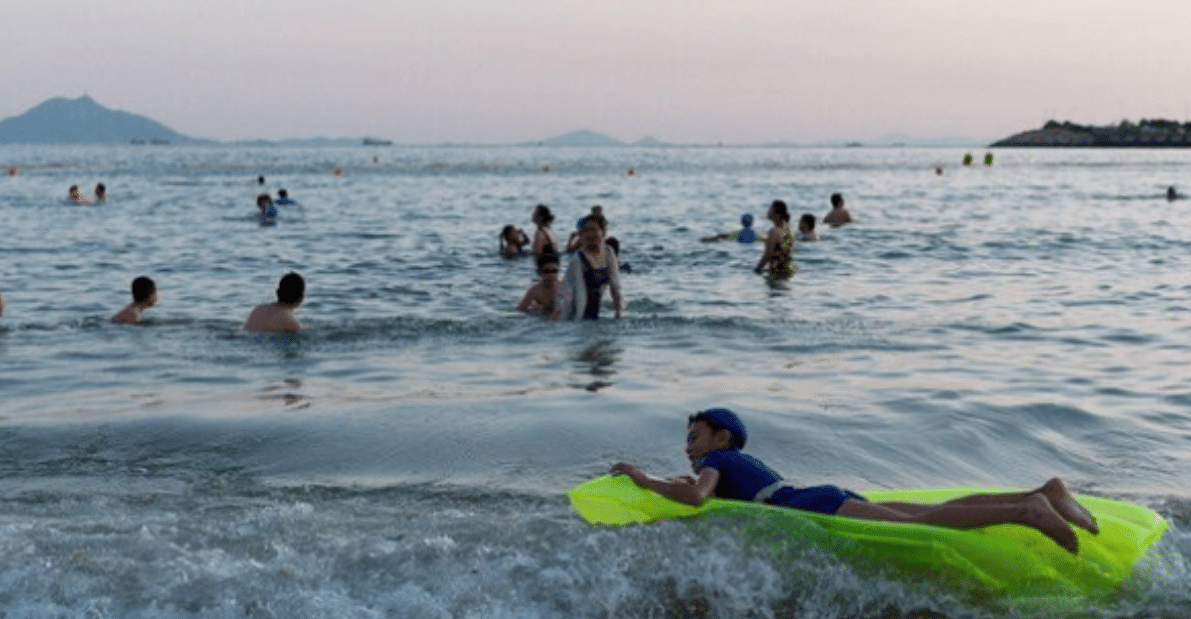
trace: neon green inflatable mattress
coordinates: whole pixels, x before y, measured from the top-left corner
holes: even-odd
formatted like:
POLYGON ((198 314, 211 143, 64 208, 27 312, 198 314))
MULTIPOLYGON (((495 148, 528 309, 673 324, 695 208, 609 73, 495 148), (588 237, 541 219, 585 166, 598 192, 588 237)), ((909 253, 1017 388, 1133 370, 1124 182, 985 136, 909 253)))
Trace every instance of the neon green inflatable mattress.
MULTIPOLYGON (((1127 578, 1138 560, 1169 526, 1156 512, 1137 504, 1078 494, 1077 499, 1095 515, 1102 531, 1096 536, 1077 528, 1081 552, 1073 556, 1034 529, 1017 525, 999 525, 969 530, 958 530, 928 525, 868 520, 821 514, 756 503, 712 498, 700 508, 678 502, 637 486, 627 476, 605 476, 583 483, 567 493, 573 508, 591 524, 624 525, 717 512, 738 512, 762 515, 789 529, 806 531, 806 525, 812 522, 837 535, 854 540, 852 547, 922 571, 974 580, 1007 593, 1027 595, 1089 594, 1114 588, 1127 578)), ((867 491, 863 493, 869 500, 934 503, 974 493, 1007 491, 1001 488, 958 488, 954 489, 907 489, 867 491)))

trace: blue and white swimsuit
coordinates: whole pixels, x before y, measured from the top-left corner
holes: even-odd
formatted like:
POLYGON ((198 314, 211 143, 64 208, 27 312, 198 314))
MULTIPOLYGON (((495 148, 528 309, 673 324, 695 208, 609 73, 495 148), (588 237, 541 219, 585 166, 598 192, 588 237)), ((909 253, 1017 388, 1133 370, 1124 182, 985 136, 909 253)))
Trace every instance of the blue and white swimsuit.
POLYGON ((697 468, 709 467, 716 469, 720 476, 715 491, 717 497, 737 500, 761 502, 825 514, 834 514, 847 499, 865 501, 864 497, 853 492, 831 485, 797 488, 784 481, 782 477, 759 460, 736 449, 708 451, 700 461, 697 468))

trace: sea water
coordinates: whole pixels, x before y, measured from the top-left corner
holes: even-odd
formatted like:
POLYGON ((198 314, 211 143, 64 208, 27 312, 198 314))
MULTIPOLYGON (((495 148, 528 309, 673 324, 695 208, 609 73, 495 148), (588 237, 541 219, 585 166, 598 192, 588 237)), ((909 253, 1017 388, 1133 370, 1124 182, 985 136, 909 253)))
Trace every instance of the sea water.
POLYGON ((20 166, 20 176, 0 179, 0 287, 8 303, 0 325, 0 605, 4 617, 851 617, 1182 617, 1191 601, 1191 495, 1191 201, 1163 199, 1167 185, 1191 189, 1191 151, 1003 150, 992 167, 960 165, 963 149, 391 147, 360 148, 172 147, 0 147, 0 164, 20 166), (705 518, 615 529, 588 526, 570 511, 564 492, 624 459, 661 475, 685 474, 685 416, 711 406, 731 406, 749 423, 749 450, 800 484, 835 483, 854 489, 917 486, 1030 486, 1058 474, 1078 491, 1138 502, 1158 510, 1173 524, 1118 592, 1039 607, 849 556, 757 521, 705 518), (532 232, 530 213, 539 202, 551 206, 562 239, 594 204, 602 205, 632 271, 621 280, 628 308, 620 321, 555 323, 512 310, 536 277, 530 260, 500 258, 496 234, 510 222, 532 232), (766 208, 774 198, 821 217, 833 192, 842 192, 857 222, 795 247, 797 275, 783 283, 753 274, 759 247, 698 238, 735 229, 746 211, 767 231, 766 208), (278 277, 292 269, 308 281, 300 335, 248 333, 241 326, 252 305, 272 300, 278 277), (160 299, 141 326, 109 325, 139 274, 155 279, 160 299), (256 220, 255 196, 284 187, 295 200, 271 227, 256 220), (102 181, 111 200, 78 206, 65 198, 71 184, 87 193, 102 181))

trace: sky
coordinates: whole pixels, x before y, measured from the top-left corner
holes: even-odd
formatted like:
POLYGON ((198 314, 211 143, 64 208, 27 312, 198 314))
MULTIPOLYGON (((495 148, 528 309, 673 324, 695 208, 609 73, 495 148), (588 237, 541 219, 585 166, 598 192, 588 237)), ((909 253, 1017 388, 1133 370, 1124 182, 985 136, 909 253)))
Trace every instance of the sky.
POLYGON ((537 140, 584 128, 630 142, 649 135, 673 143, 732 143, 864 141, 887 137, 996 139, 1058 119, 1093 125, 1148 118, 1191 119, 1191 3, 1186 0, 727 0, 203 0, 0 0, 0 119, 18 115, 50 97, 89 95, 102 105, 151 117, 188 136, 221 140, 375 136, 401 143, 505 143, 537 140))

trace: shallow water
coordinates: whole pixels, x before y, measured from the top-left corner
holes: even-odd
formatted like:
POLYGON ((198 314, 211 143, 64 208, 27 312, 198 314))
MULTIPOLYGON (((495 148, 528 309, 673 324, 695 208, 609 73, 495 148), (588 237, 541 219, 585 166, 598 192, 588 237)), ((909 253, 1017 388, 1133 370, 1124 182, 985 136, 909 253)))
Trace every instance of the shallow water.
POLYGON ((13 616, 166 617, 1000 617, 1178 617, 1191 599, 1188 475, 1191 471, 1191 354, 1190 202, 1162 199, 1191 161, 1183 151, 999 151, 994 167, 962 168, 959 150, 696 148, 650 149, 444 148, 273 149, 238 147, 7 147, 0 147, 0 164, 22 166, 19 178, 0 178, 0 285, 8 302, 0 332, 0 602, 13 616), (700 519, 624 529, 591 528, 571 513, 562 493, 621 459, 661 474, 683 473, 684 416, 715 404, 733 407, 750 424, 750 451, 801 483, 832 482, 854 488, 954 485, 1031 485, 1058 473, 1080 491, 1140 502, 1164 513, 1174 525, 1120 592, 1041 609, 850 558, 758 523, 700 519), (564 236, 592 204, 602 204, 634 273, 625 276, 626 319, 554 325, 511 310, 534 278, 530 262, 498 258, 496 232, 508 222, 530 229, 529 213, 538 202, 552 206, 564 236), (797 276, 777 285, 752 274, 757 247, 697 242, 781 197, 798 213, 823 214, 833 191, 843 192, 858 223, 796 247, 797 276), (270 300, 279 275, 294 268, 307 278, 304 334, 247 334, 239 327, 253 304, 270 300), (141 327, 108 325, 106 319, 128 301, 127 283, 142 273, 156 279, 161 300, 141 327), (301 202, 262 228, 253 217, 258 174, 301 202), (92 186, 105 182, 113 199, 99 206, 76 206, 65 200, 68 185, 92 186))

